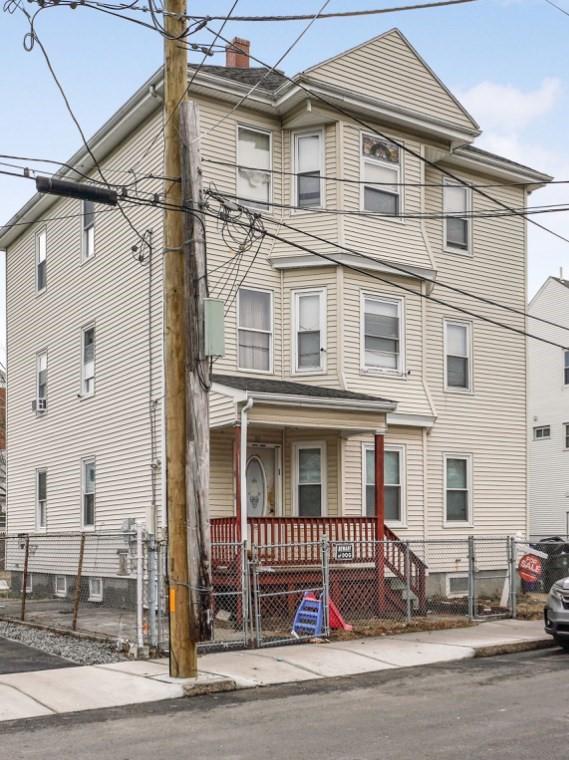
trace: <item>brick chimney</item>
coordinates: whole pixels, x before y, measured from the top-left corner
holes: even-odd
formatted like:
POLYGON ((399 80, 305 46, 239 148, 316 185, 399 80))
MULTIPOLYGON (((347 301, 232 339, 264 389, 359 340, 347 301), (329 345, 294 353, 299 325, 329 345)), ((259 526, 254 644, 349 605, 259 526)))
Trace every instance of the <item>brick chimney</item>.
POLYGON ((250 41, 242 38, 235 37, 230 45, 227 45, 226 50, 226 67, 249 68, 250 62, 249 55, 250 45, 250 41))

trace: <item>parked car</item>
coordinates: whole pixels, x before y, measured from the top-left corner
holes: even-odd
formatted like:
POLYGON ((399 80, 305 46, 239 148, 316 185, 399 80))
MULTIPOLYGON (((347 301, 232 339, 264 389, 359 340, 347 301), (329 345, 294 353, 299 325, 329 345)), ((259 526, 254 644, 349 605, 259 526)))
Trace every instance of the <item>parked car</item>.
POLYGON ((569 576, 565 578, 558 580, 552 585, 548 595, 547 604, 544 610, 545 631, 554 637, 555 642, 564 648, 569 650, 569 576))

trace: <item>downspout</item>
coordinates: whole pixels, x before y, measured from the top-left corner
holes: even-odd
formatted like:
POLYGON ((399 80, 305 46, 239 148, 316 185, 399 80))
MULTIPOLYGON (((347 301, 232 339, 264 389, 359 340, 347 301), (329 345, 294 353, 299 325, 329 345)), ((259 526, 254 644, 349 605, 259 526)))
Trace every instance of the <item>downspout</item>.
POLYGON ((247 525, 247 504, 246 481, 247 455, 247 429, 248 423, 247 414, 252 408, 254 404, 253 398, 248 398, 247 402, 242 406, 240 414, 240 433, 241 437, 240 444, 240 490, 241 512, 241 540, 245 542, 248 538, 247 525))

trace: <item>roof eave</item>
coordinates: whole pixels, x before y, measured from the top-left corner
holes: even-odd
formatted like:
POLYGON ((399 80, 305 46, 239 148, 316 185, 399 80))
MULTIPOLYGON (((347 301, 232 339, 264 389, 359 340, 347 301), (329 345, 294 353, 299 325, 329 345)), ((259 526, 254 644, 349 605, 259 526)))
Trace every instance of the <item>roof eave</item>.
POLYGON ((538 189, 552 180, 552 176, 524 166, 513 163, 496 155, 469 151, 468 146, 457 149, 445 157, 442 162, 448 163, 468 169, 472 169, 479 172, 483 168, 485 172, 509 181, 526 183, 533 190, 538 189))

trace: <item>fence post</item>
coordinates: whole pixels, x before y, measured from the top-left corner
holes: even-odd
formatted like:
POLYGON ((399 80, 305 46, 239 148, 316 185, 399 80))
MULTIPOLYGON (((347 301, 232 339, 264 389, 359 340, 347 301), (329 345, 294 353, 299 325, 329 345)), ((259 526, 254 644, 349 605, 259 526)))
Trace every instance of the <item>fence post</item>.
POLYGON ((258 648, 260 648, 262 644, 262 624, 259 589, 258 583, 257 562, 257 549, 255 545, 253 545, 252 550, 253 551, 252 558, 250 565, 251 569, 252 585, 252 592, 254 608, 254 614, 250 617, 254 617, 255 643, 258 648))
POLYGON ((142 523, 137 521, 135 526, 136 536, 136 577, 137 604, 136 625, 137 647, 139 653, 143 649, 144 645, 143 614, 143 595, 144 573, 143 541, 144 527, 142 523))
POLYGON ((163 617, 165 608, 164 599, 164 588, 163 584, 164 572, 164 558, 162 550, 162 545, 159 541, 156 545, 156 555, 157 581, 156 585, 157 605, 157 646, 160 651, 162 645, 164 632, 163 629, 163 617))
POLYGON ((86 533, 81 533, 79 556, 76 579, 75 590, 75 596, 73 609, 72 626, 72 630, 75 631, 77 627, 77 621, 80 602, 82 569, 83 567, 86 533))
POLYGON ((24 564, 22 584, 21 613, 21 620, 24 621, 25 619, 25 615, 27 591, 28 570, 29 562, 29 549, 30 539, 29 534, 26 534, 25 539, 25 545, 24 564))
POLYGON ((475 596, 476 598, 475 583, 476 568, 475 563, 475 550, 474 537, 469 535, 468 540, 468 565, 469 569, 468 576, 468 613, 470 621, 475 620, 476 605, 475 596))
POLYGON ((411 623, 412 615, 411 578, 410 567, 410 549, 409 542, 405 542, 405 570, 406 592, 406 617, 407 623, 411 623))
POLYGON ((326 636, 330 636, 329 615, 329 594, 330 580, 329 576, 330 556, 330 543, 327 536, 323 534, 321 541, 322 576, 323 582, 322 600, 323 604, 324 620, 324 632, 326 636))
POLYGON ((517 550, 515 536, 508 537, 509 551, 509 563, 510 585, 510 609, 512 618, 517 618, 517 606, 516 583, 516 560, 517 550))
POLYGON ((148 570, 147 574, 148 580, 148 604, 149 626, 149 641, 150 645, 153 649, 157 648, 158 643, 157 630, 157 617, 158 613, 157 594, 157 553, 156 543, 154 535, 149 535, 146 543, 148 562, 148 570))

